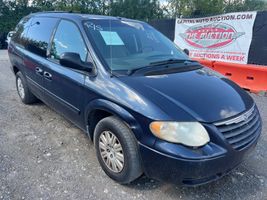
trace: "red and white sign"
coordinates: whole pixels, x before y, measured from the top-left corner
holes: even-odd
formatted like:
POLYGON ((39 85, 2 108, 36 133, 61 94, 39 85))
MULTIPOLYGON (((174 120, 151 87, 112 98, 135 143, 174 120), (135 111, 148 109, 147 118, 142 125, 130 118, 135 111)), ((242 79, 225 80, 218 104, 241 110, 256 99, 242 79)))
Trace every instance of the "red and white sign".
POLYGON ((175 38, 174 42, 182 49, 188 49, 190 53, 190 57, 195 58, 221 61, 234 63, 247 64, 248 56, 249 49, 252 38, 253 26, 257 12, 243 12, 241 13, 232 13, 221 15, 203 18, 186 19, 180 18, 176 19, 175 32, 175 38))

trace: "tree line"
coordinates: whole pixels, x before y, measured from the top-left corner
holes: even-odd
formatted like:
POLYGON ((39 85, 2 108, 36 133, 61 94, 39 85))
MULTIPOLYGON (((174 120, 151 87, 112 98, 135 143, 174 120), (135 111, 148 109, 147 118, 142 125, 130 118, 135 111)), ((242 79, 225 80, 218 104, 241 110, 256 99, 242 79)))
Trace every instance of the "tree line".
POLYGON ((230 12, 262 10, 267 10, 267 2, 264 0, 0 0, 0 48, 6 47, 5 41, 7 33, 13 29, 22 17, 34 12, 45 11, 69 11, 83 13, 118 16, 142 20, 147 21, 157 19, 183 17, 200 17, 230 12))

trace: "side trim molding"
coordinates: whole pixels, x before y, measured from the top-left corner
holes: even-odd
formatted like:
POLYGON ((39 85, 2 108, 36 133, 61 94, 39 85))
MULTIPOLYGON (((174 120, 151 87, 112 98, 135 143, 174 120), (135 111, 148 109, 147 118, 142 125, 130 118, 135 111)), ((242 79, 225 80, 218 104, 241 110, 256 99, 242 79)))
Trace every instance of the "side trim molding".
POLYGON ((37 83, 28 76, 26 76, 26 77, 30 84, 32 84, 36 87, 37 87, 48 95, 56 101, 60 103, 60 104, 64 106, 73 112, 78 115, 80 115, 80 110, 68 102, 61 98, 56 95, 45 88, 39 84, 37 83))

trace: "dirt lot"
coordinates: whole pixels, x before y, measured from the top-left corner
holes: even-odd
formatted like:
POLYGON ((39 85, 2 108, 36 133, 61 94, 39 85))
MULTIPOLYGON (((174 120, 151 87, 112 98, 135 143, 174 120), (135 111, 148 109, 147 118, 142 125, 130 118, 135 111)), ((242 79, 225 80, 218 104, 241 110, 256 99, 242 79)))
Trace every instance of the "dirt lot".
POLYGON ((262 115, 264 126, 262 136, 256 149, 246 161, 238 168, 225 177, 218 181, 210 184, 195 188, 190 188, 166 184, 143 177, 134 183, 124 186, 117 184, 106 176, 99 166, 95 156, 95 151, 92 144, 82 131, 77 128, 45 105, 41 103, 30 106, 23 105, 20 101, 15 88, 15 79, 9 68, 9 63, 6 51, 0 51, 0 199, 114 199, 118 200, 123 199, 165 199, 243 199, 267 199, 267 102, 267 98, 253 95, 262 115))

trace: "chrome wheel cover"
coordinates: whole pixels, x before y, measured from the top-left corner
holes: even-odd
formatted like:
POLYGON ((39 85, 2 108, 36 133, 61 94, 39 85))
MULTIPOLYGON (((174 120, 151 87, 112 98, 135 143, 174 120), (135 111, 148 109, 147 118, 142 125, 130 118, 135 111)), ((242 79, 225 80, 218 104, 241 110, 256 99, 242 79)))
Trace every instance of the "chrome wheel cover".
POLYGON ((25 96, 25 92, 23 84, 21 78, 18 77, 17 80, 17 86, 19 95, 23 100, 25 96))
POLYGON ((118 173, 122 171, 124 166, 124 155, 122 147, 120 142, 116 136, 110 131, 105 131, 101 133, 99 139, 99 149, 101 157, 107 167, 112 171, 116 173, 118 173))

